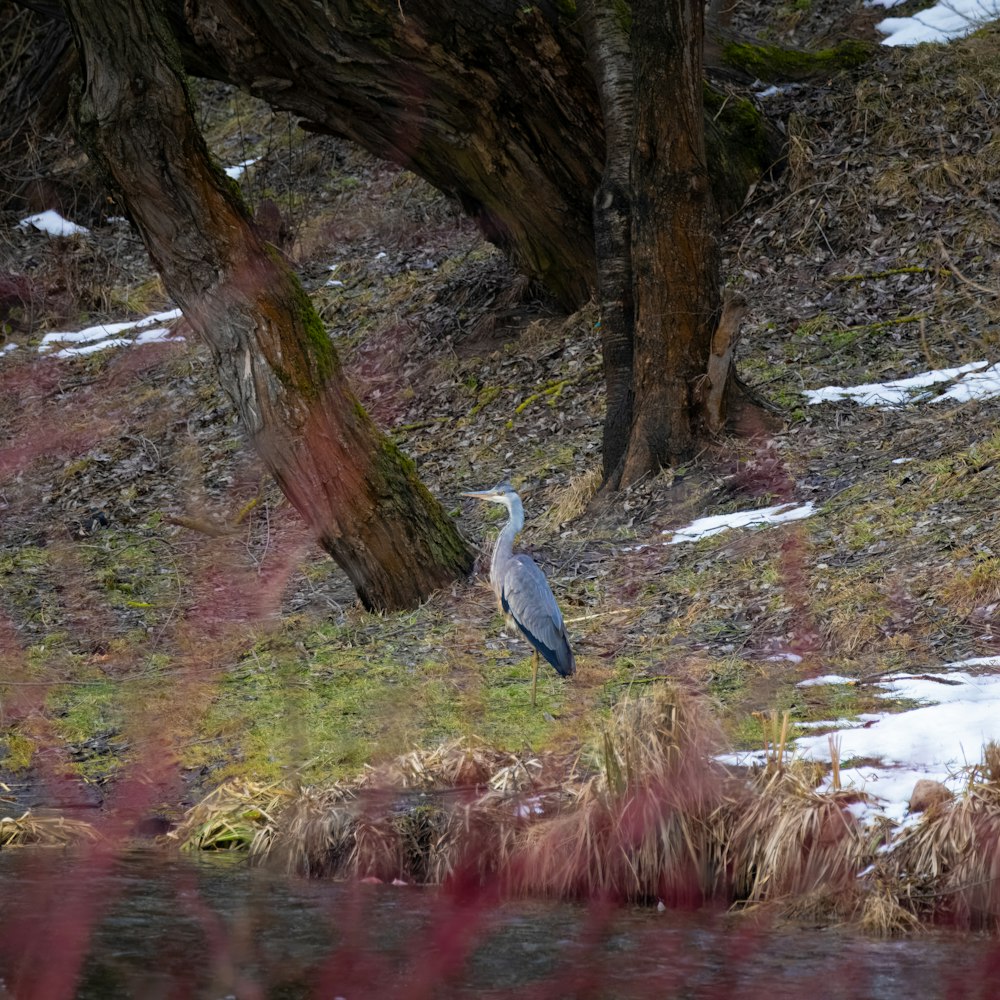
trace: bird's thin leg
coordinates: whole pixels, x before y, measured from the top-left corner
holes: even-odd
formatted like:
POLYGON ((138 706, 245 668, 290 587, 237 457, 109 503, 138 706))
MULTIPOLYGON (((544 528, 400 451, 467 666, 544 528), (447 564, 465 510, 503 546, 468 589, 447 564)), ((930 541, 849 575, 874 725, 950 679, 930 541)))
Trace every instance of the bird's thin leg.
POLYGON ((532 685, 531 704, 534 708, 536 704, 537 677, 539 657, 536 649, 533 653, 532 664, 533 664, 532 677, 532 685))

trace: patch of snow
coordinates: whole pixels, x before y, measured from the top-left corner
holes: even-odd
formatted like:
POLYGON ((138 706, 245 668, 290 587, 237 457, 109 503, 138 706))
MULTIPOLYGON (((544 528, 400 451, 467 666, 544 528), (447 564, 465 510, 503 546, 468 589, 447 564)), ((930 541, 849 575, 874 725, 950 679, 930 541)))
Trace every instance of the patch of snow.
POLYGON ((740 767, 763 766, 767 761, 767 753, 764 749, 749 751, 739 751, 731 753, 716 755, 715 760, 727 766, 740 767))
POLYGON ((780 523, 804 518, 812 515, 815 511, 814 505, 810 502, 800 506, 788 503, 752 511, 746 511, 697 519, 686 527, 675 531, 665 530, 662 534, 674 534, 667 544, 675 544, 694 541, 714 535, 731 528, 780 523))
POLYGON ((989 362, 980 361, 958 367, 926 372, 909 378, 880 383, 849 387, 829 386, 815 390, 806 390, 804 394, 809 404, 852 399, 860 405, 875 406, 890 408, 904 405, 914 401, 953 399, 987 398, 992 395, 1000 394, 1000 364, 983 369, 989 362), (939 383, 958 379, 964 380, 945 393, 937 396, 919 391, 939 383), (974 372, 975 377, 967 381, 962 377, 974 372))
POLYGON ((54 210, 48 210, 20 220, 18 226, 26 231, 30 226, 54 236, 69 236, 90 233, 87 228, 74 223, 66 219, 54 210))
POLYGON ((943 669, 947 670, 951 670, 964 667, 976 667, 983 666, 1000 668, 1000 656, 988 656, 984 657, 977 657, 951 663, 944 665, 943 669))
POLYGON ((325 282, 325 286, 330 287, 343 287, 345 283, 340 280, 331 279, 325 282))
POLYGON ((795 685, 800 688, 813 686, 832 685, 845 685, 853 683, 853 680, 839 675, 829 674, 806 679, 795 685))
POLYGON ((174 341, 184 341, 184 336, 177 336, 170 338, 171 329, 166 327, 153 327, 141 331, 134 341, 135 344, 143 344, 164 341, 169 338, 174 341))
POLYGON ((915 459, 910 457, 900 457, 892 460, 892 464, 897 465, 909 463, 915 461, 915 459))
POLYGON ((18 348, 18 344, 10 342, 3 346, 0 350, 0 355, 4 355, 18 348))
MULTIPOLYGON (((841 769, 841 786, 857 788, 879 799, 877 811, 898 822, 903 818, 916 781, 923 777, 939 781, 958 792, 967 780, 958 771, 980 761, 984 743, 1000 739, 1000 675, 977 676, 961 671, 914 676, 898 675, 885 678, 879 684, 888 696, 920 702, 920 706, 908 711, 867 716, 865 726, 841 729, 835 734, 840 760, 869 759, 879 762, 871 766, 841 769)), ((829 734, 801 737, 793 743, 796 756, 826 762, 831 759, 829 734)), ((1000 657, 984 657, 949 665, 946 670, 960 665, 1000 666, 1000 657)))
POLYGON ((801 663, 803 659, 801 655, 788 651, 775 653, 764 658, 769 662, 782 662, 801 663))
MULTIPOLYGON (((929 42, 945 42, 968 35, 985 24, 1000 18, 1000 0, 940 0, 940 2, 909 17, 887 18, 875 25, 876 29, 887 36, 881 43, 888 46, 906 46, 929 42)), ((896 5, 879 0, 885 6, 896 5)))
MULTIPOLYGON (((171 331, 159 325, 182 316, 179 308, 156 313, 138 320, 96 325, 77 331, 58 331, 45 334, 37 350, 41 353, 55 352, 52 356, 62 358, 84 355, 108 348, 134 343, 141 344, 164 340, 171 331), (138 335, 131 340, 116 336, 130 330, 138 331, 138 335), (87 347, 64 347, 55 351, 56 346, 66 344, 83 344, 87 347)), ((184 338, 172 338, 180 341, 184 338)))
POLYGON ((113 338, 76 347, 67 347, 55 352, 52 356, 58 358, 66 358, 86 355, 113 347, 125 346, 132 342, 122 338, 113 338))
POLYGON ((225 168, 225 173, 230 179, 239 180, 247 168, 258 162, 259 158, 249 158, 235 165, 231 166, 225 168))
POLYGON ((968 374, 961 379, 952 387, 945 392, 934 398, 935 402, 950 400, 965 402, 975 399, 987 399, 1000 395, 1000 364, 995 364, 984 370, 968 374))

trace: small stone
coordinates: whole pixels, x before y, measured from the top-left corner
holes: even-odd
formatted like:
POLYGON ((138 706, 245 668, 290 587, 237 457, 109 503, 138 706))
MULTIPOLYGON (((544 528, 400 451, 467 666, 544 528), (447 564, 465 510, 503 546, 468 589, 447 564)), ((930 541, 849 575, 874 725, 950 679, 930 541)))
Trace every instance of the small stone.
POLYGON ((941 782, 929 779, 919 779, 915 785, 910 799, 908 808, 911 813, 917 813, 922 812, 934 806, 951 800, 955 795, 941 782))

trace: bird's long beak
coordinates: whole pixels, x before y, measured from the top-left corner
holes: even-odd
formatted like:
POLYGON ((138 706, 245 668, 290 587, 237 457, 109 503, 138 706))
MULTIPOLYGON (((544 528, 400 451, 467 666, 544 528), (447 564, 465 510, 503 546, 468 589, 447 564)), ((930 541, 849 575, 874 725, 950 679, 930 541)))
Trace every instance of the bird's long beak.
POLYGON ((496 495, 495 491, 491 490, 481 491, 463 492, 458 495, 465 497, 483 500, 492 500, 496 495))

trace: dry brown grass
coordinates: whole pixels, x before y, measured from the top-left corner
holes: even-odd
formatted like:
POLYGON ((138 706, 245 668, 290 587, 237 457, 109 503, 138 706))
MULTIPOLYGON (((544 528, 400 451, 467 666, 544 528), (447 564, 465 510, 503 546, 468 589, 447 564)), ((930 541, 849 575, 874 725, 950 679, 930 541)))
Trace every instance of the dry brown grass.
POLYGON ((965 795, 929 808, 916 826, 904 831, 891 850, 881 857, 875 877, 890 888, 898 906, 921 920, 958 925, 963 928, 1000 929, 1000 745, 991 742, 985 749, 983 762, 970 774, 970 787, 965 795))
POLYGON ((847 807, 859 800, 858 792, 817 793, 814 788, 812 770, 770 769, 762 773, 752 795, 741 804, 740 815, 735 817, 727 847, 736 897, 752 903, 820 892, 835 894, 850 890, 858 872, 872 860, 873 852, 870 839, 847 807))
POLYGON ((28 811, 17 817, 0 817, 0 846, 5 848, 25 846, 64 847, 87 840, 96 840, 99 836, 95 828, 86 822, 58 817, 37 816, 28 811))
POLYGON ((194 809, 171 837, 184 845, 206 848, 249 847, 251 859, 312 876, 372 878, 436 884, 498 885, 512 895, 667 902, 671 906, 695 907, 711 900, 774 907, 786 920, 827 923, 849 921, 878 936, 906 935, 933 921, 994 929, 1000 924, 1000 745, 987 746, 982 764, 972 772, 967 796, 933 807, 891 846, 891 822, 863 827, 849 809, 863 797, 855 791, 816 792, 816 765, 786 761, 782 750, 784 721, 773 715, 769 740, 774 748, 767 765, 751 780, 735 778, 713 762, 719 736, 704 702, 667 683, 638 697, 627 696, 595 739, 590 757, 545 776, 543 763, 459 742, 405 755, 380 772, 370 771, 354 785, 294 789, 230 782, 194 809), (397 779, 392 787, 377 783, 375 775, 397 779))
POLYGON ((356 817, 351 805, 353 794, 338 784, 323 789, 303 787, 283 800, 282 806, 269 815, 267 822, 257 830, 250 845, 250 858, 256 861, 268 860, 289 871, 315 876, 334 876, 351 874, 354 851, 356 817))
POLYGON ((577 787, 572 804, 553 817, 541 820, 526 831, 511 876, 511 888, 517 892, 564 897, 607 897, 632 900, 659 899, 687 906, 718 894, 725 882, 719 816, 727 804, 724 773, 712 764, 709 749, 718 746, 718 732, 700 701, 669 685, 644 696, 626 698, 599 739, 596 776, 577 787))
POLYGON ((221 785, 188 811, 179 825, 165 836, 185 848, 208 850, 248 849, 255 839, 295 797, 294 791, 279 785, 240 780, 232 780, 221 785))
POLYGON ((542 776, 543 764, 537 757, 529 756, 522 758, 517 755, 492 748, 480 742, 459 738, 429 749, 415 749, 378 768, 370 768, 360 783, 363 787, 379 788, 433 789, 484 786, 500 787, 503 791, 520 791, 534 786, 542 776))

